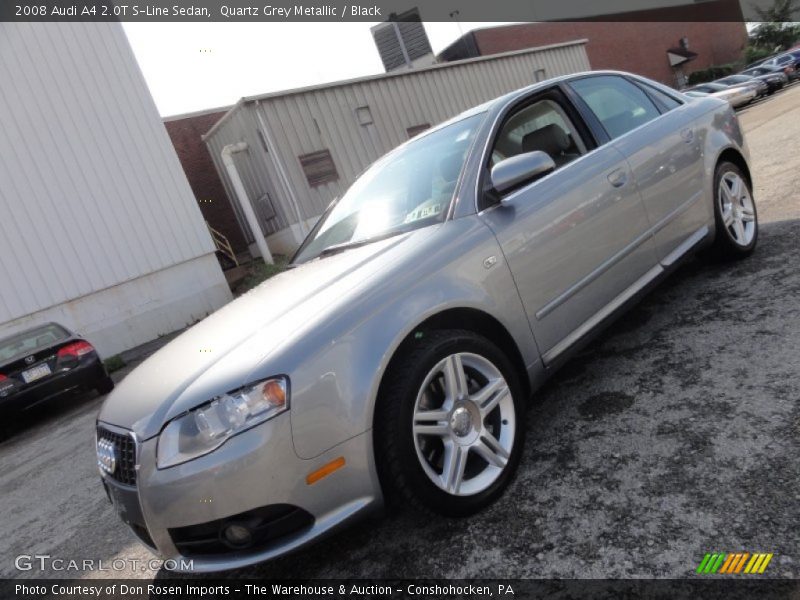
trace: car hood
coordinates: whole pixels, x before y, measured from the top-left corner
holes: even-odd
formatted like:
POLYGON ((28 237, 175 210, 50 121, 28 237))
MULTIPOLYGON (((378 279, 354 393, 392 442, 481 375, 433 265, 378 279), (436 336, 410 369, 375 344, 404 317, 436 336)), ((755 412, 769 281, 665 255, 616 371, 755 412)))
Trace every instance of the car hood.
POLYGON ((309 262, 276 275, 193 326, 153 354, 126 376, 106 400, 97 418, 102 422, 133 430, 141 440, 155 436, 167 421, 222 393, 249 383, 254 368, 279 346, 290 342, 337 306, 341 306, 348 296, 360 293, 371 278, 384 271, 411 247, 416 247, 421 239, 433 234, 441 225, 436 225, 309 262))

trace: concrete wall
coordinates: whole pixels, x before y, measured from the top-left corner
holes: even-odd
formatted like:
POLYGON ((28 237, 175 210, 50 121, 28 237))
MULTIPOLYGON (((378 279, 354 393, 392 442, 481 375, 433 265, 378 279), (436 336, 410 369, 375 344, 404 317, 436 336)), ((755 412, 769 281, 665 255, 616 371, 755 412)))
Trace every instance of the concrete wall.
POLYGON ((230 296, 202 216, 119 23, 0 23, 0 258, 0 336, 52 319, 88 335, 105 357, 182 326, 227 302, 230 296))
POLYGON ((230 290, 224 279, 208 284, 220 270, 216 256, 209 254, 104 289, 3 323, 0 336, 51 321, 58 322, 87 337, 96 348, 101 356, 105 358, 193 324, 231 300, 230 290))

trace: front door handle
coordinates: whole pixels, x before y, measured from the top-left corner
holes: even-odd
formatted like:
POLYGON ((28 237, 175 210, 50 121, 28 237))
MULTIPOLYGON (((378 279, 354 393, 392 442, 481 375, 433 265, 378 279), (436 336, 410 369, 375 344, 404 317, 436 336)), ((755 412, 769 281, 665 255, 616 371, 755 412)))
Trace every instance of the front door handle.
POLYGON ((684 128, 686 129, 681 130, 680 134, 682 139, 687 143, 691 143, 692 142, 694 137, 694 133, 692 129, 688 128, 684 128))
POLYGON ((608 175, 608 180, 612 186, 618 188, 623 186, 627 181, 627 174, 624 169, 620 168, 613 171, 608 175))

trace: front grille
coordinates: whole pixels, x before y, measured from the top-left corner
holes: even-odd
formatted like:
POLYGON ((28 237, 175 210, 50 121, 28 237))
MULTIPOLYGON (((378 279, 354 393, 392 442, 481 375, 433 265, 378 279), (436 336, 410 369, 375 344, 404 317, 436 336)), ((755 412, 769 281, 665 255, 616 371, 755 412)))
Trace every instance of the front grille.
POLYGON ((105 439, 112 443, 115 449, 115 455, 117 462, 114 472, 108 475, 115 480, 126 485, 135 486, 136 482, 136 446, 133 437, 129 434, 124 434, 113 432, 98 425, 97 432, 97 440, 105 439))

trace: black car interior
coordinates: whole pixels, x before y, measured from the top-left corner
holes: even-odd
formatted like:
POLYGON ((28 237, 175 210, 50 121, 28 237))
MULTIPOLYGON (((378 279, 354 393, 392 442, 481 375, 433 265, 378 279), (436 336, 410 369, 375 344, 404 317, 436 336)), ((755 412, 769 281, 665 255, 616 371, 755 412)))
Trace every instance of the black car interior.
POLYGON ((566 132, 558 125, 554 124, 550 124, 525 135, 522 139, 521 146, 521 152, 543 151, 552 157, 557 168, 581 156, 576 146, 570 135, 566 132))

